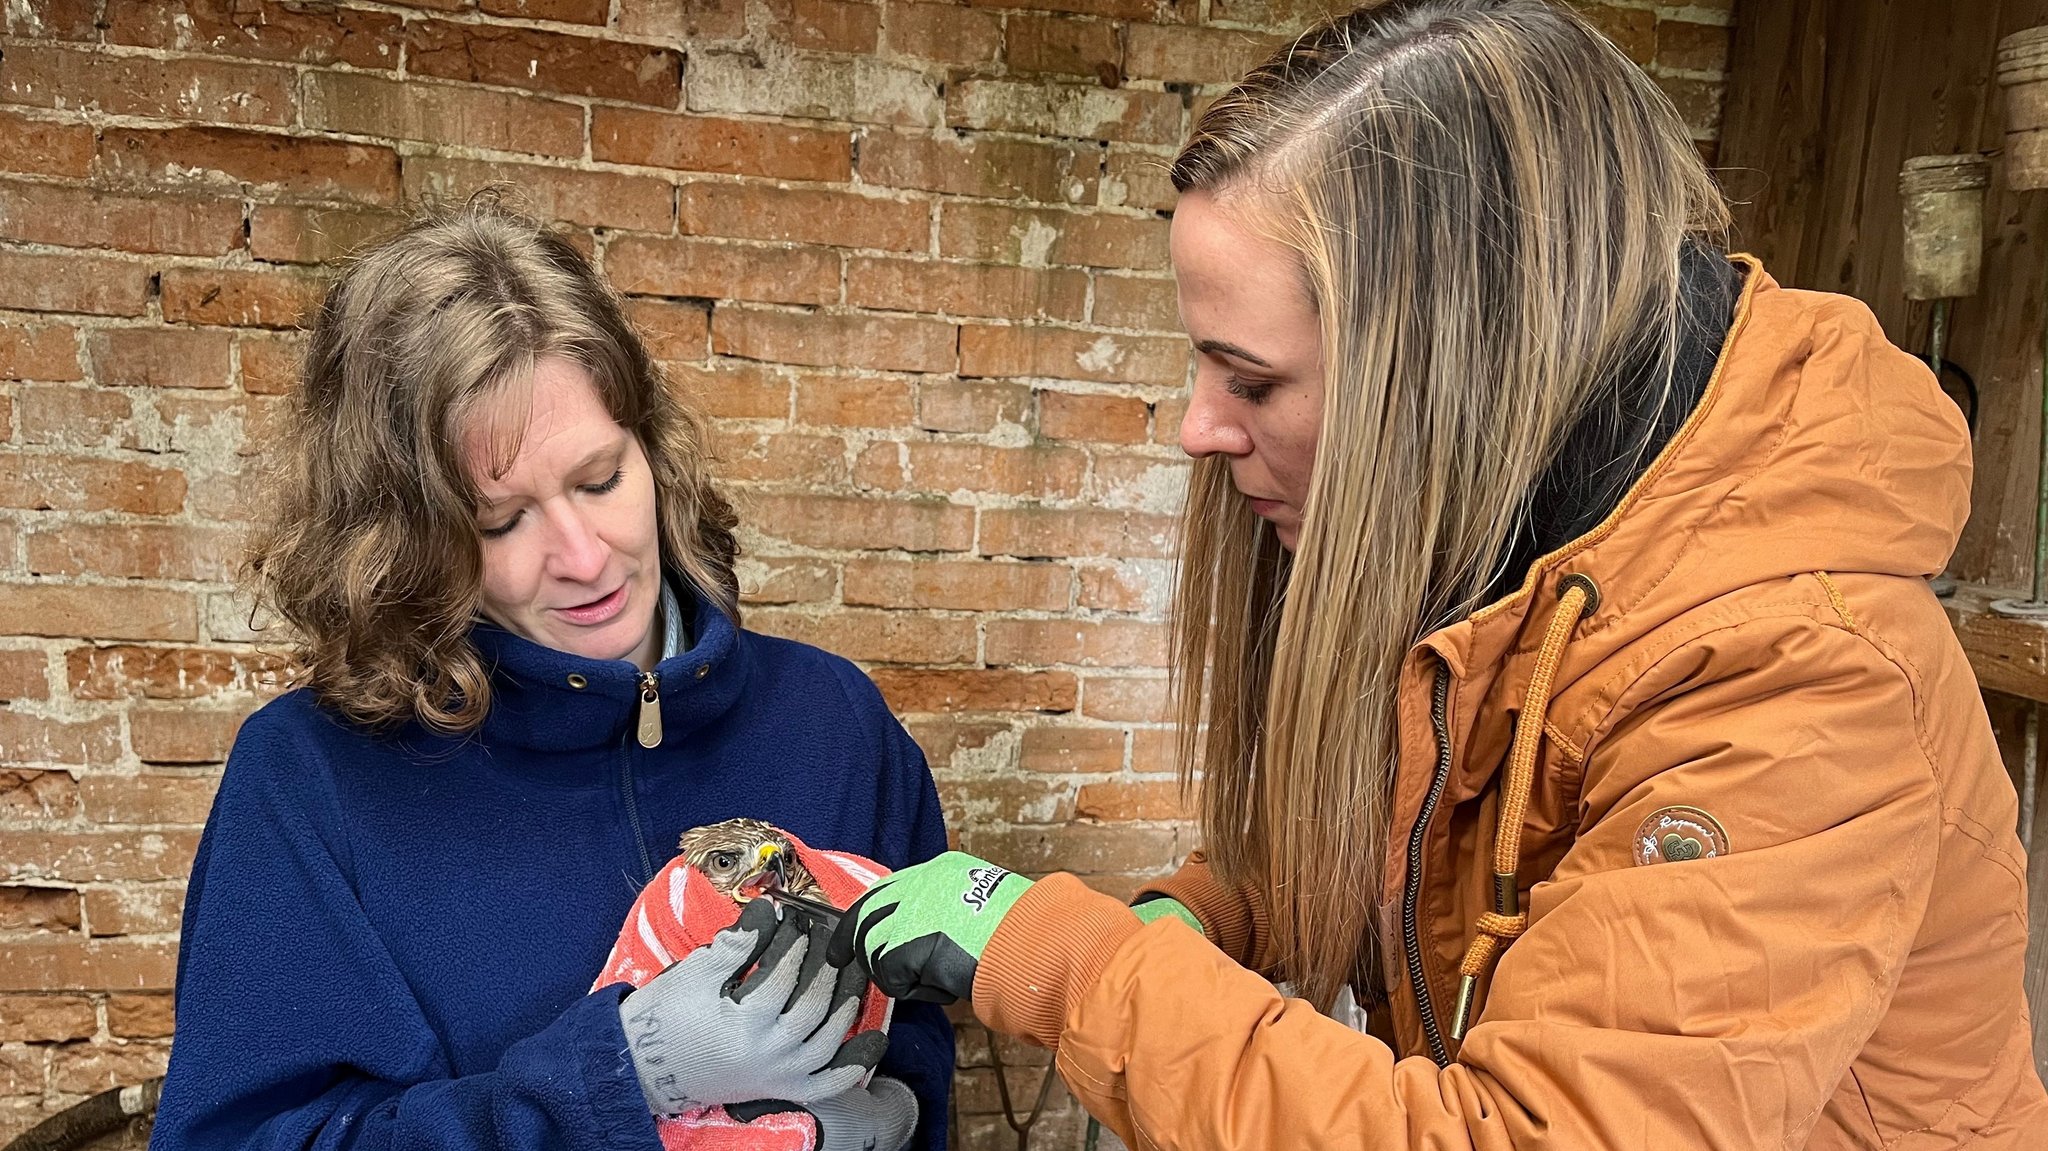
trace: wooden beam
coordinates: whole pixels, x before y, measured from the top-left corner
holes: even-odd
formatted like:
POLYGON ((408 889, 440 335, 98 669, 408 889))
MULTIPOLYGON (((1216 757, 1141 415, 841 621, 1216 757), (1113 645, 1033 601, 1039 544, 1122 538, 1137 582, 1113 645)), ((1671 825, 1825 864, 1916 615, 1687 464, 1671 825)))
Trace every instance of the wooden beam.
POLYGON ((1942 601, 1982 688, 2026 699, 2048 702, 2048 621, 2010 619, 1993 613, 1988 606, 1993 600, 2011 597, 2024 598, 2026 593, 1962 583, 1954 596, 1942 601))

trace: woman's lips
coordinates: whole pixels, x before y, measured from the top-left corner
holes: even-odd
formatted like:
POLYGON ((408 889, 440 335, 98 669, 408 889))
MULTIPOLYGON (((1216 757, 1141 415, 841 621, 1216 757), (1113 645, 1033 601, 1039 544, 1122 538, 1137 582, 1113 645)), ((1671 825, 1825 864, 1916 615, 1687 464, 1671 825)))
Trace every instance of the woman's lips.
POLYGON ((1285 510, 1286 505, 1278 501, 1250 498, 1248 501, 1253 511, 1259 516, 1270 520, 1274 519, 1285 510))
POLYGON ((604 623, 616 616, 624 607, 627 596, 627 585, 622 583, 616 590, 600 599, 574 607, 555 609, 557 613, 574 624, 588 626, 604 623))

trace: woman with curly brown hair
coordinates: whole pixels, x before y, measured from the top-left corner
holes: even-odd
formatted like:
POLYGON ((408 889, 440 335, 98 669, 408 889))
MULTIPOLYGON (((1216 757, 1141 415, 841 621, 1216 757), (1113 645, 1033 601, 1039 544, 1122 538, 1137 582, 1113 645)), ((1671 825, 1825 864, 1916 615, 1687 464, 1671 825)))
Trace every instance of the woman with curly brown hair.
POLYGON ((179 960, 177 1033, 153 1142, 158 1148, 661 1148, 653 1116, 715 1105, 781 1099, 811 1111, 822 1147, 939 1147, 952 1064, 951 1027, 934 1007, 899 1010, 883 1056, 879 1032, 845 1038, 863 982, 822 964, 822 941, 757 900, 738 926, 628 995, 622 984, 586 994, 634 898, 686 829, 743 815, 768 820, 808 842, 902 867, 944 850, 937 796, 920 753, 857 668, 815 649, 742 631, 734 570, 734 514, 709 478, 703 427, 665 383, 609 289, 565 239, 488 203, 425 219, 352 261, 321 306, 281 458, 277 508, 251 553, 260 601, 291 626, 302 684, 252 715, 238 735, 193 869, 179 960))

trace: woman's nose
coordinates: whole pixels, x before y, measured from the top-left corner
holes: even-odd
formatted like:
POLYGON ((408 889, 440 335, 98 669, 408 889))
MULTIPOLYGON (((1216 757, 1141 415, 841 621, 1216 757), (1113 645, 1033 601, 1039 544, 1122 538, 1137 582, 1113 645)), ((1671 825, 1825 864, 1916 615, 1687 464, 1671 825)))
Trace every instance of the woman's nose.
POLYGON ((550 516, 554 545, 550 550, 550 567, 558 578, 582 582, 594 579, 603 572, 611 550, 590 520, 578 509, 567 507, 550 516))
POLYGON ((1185 453, 1197 459, 1212 455, 1247 456, 1252 448, 1251 438, 1238 410, 1239 403, 1227 394, 1198 380, 1191 393, 1189 404, 1180 426, 1180 443, 1185 453))

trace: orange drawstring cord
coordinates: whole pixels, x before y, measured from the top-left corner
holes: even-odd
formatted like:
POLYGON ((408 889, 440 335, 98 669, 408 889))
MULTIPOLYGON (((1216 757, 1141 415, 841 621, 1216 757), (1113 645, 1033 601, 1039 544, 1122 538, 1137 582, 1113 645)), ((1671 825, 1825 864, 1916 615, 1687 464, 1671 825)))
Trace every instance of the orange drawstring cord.
POLYGON ((1598 588, 1584 575, 1570 575, 1560 585, 1560 600, 1550 619, 1516 723, 1498 815, 1493 864, 1494 910, 1478 917, 1475 934, 1460 964, 1461 981, 1451 1029, 1452 1038, 1463 1041, 1475 1008, 1477 982, 1491 967, 1500 952, 1527 928, 1527 916, 1519 908, 1518 876, 1522 830, 1534 782, 1538 747, 1544 732, 1555 676, 1572 628, 1599 606, 1598 588))

